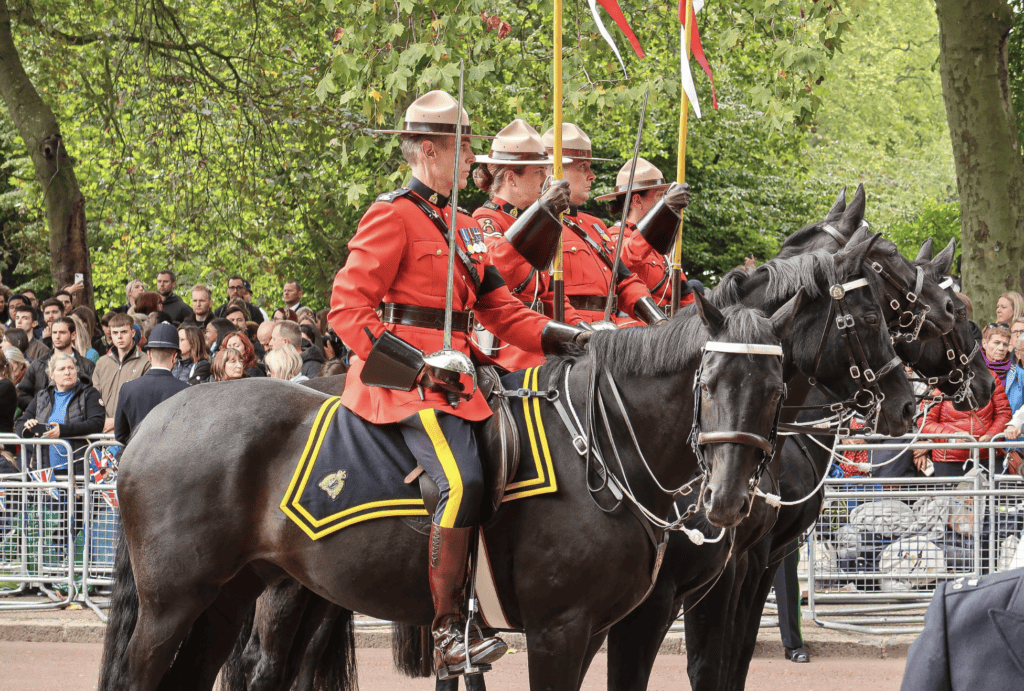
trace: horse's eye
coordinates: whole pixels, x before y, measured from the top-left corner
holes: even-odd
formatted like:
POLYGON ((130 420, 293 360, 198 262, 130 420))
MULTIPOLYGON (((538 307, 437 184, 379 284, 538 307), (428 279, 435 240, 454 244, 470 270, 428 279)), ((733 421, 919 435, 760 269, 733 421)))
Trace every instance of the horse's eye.
POLYGON ((877 325, 878 321, 878 317, 873 314, 867 314, 864 318, 867 323, 873 325, 877 325))

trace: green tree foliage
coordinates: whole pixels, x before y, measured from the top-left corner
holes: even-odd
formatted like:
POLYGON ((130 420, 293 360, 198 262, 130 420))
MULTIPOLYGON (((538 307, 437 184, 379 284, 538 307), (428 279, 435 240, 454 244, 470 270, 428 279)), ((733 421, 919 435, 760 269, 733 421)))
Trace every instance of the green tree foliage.
MULTIPOLYGON (((169 265, 179 273, 179 287, 202 280, 222 289, 227 275, 238 272, 253 280, 255 295, 275 303, 284 280, 301 276, 312 304, 321 304, 360 216, 376 194, 401 184, 409 173, 397 155, 395 138, 375 136, 371 129, 395 125, 409 102, 430 88, 455 89, 460 58, 467 64, 467 104, 477 131, 495 132, 516 116, 543 130, 551 125, 551 3, 526 0, 389 0, 187 4, 167 0, 103 3, 86 0, 23 0, 12 8, 19 53, 37 89, 58 115, 85 198, 98 308, 121 302, 124 282, 138 276, 151 286, 156 272, 169 265)), ((810 221, 821 192, 800 154, 807 130, 829 92, 830 66, 865 0, 831 3, 812 0, 724 0, 705 9, 700 21, 723 107, 711 112, 709 84, 696 70, 706 117, 690 127, 688 172, 696 194, 686 222, 688 273, 712 277, 741 262, 748 252, 762 258, 771 255, 781 236, 810 221)), ((649 56, 641 62, 627 52, 628 81, 596 30, 585 1, 565 4, 565 112, 589 132, 599 153, 619 160, 602 168, 595 195, 611 187, 616 169, 633 148, 637 106, 645 88, 651 88, 651 105, 642 154, 673 176, 679 112, 677 4, 644 0, 620 2, 649 56)), ((6 125, 0 132, 9 153, 5 171, 13 188, 0 197, 9 214, 4 236, 20 276, 34 276, 39 289, 46 262, 41 197, 17 138, 6 125)), ((482 202, 481 194, 466 192, 465 205, 482 202)), ((628 50, 624 37, 607 21, 621 48, 628 50)))
POLYGON ((896 3, 873 0, 848 35, 842 55, 835 56, 833 74, 821 89, 825 104, 811 133, 810 149, 813 167, 825 177, 851 185, 864 182, 868 196, 867 217, 876 231, 882 231, 908 251, 913 240, 929 227, 947 238, 959 232, 959 219, 945 214, 951 225, 936 229, 934 209, 956 202, 956 180, 938 69, 939 46, 937 21, 933 0, 908 0, 896 3))

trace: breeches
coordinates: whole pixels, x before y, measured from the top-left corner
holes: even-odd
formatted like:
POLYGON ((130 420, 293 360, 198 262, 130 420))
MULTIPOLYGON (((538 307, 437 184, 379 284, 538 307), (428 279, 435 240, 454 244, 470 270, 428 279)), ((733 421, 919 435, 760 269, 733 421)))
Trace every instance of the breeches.
POLYGON ((399 423, 405 442, 419 463, 440 489, 440 499, 433 518, 433 523, 446 528, 456 528, 476 525, 483 493, 483 477, 481 464, 471 422, 431 409, 426 409, 404 419, 399 423))

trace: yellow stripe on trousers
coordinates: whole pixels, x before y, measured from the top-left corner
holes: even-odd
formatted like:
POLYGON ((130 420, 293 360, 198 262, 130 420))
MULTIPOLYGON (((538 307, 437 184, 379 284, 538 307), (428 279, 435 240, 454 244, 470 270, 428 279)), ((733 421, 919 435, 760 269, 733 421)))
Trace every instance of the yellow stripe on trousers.
POLYGON ((453 528, 460 508, 463 496, 463 486, 459 469, 453 454, 441 429, 436 416, 436 411, 432 409, 425 409, 418 412, 424 428, 434 447, 435 453, 449 482, 449 496, 439 526, 445 528, 453 528))

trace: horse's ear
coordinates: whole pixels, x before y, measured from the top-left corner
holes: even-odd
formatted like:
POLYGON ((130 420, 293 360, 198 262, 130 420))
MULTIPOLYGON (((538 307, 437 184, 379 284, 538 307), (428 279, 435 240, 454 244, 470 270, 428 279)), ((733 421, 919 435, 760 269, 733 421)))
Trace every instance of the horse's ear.
POLYGON ((865 242, 872 241, 880 235, 872 232, 867 224, 862 224, 849 238, 848 247, 855 247, 865 242))
POLYGON ((804 293, 802 287, 794 296, 777 310, 770 318, 773 330, 779 340, 784 340, 789 336, 797 313, 803 300, 804 293))
POLYGON ((929 266, 936 271, 937 275, 943 276, 949 274, 952 266, 956 247, 956 243, 955 238, 950 240, 949 244, 933 259, 929 262, 929 266))
POLYGON ((695 292, 695 308, 701 320, 712 337, 716 336, 724 330, 726 321, 725 317, 720 310, 713 305, 699 292, 695 292))
POLYGON ((932 237, 929 237, 921 246, 916 258, 917 261, 931 261, 933 254, 933 249, 934 241, 932 237))
POLYGON ((858 186, 858 187, 853 199, 847 207, 840 221, 838 230, 848 237, 854 234, 860 227, 864 219, 866 199, 863 183, 858 186))
POLYGON ((842 217, 847 205, 846 202, 846 189, 845 185, 840 192, 835 202, 829 211, 825 218, 825 222, 834 223, 838 222, 842 217))

